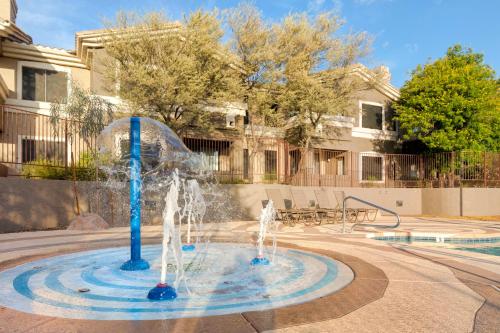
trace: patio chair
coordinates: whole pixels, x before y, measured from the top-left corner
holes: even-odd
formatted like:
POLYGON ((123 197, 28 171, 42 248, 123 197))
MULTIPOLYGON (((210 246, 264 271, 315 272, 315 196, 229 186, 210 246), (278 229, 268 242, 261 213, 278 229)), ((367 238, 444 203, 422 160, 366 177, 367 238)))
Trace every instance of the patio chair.
POLYGON ((317 208, 324 211, 324 217, 326 217, 327 223, 329 222, 334 223, 342 221, 342 209, 337 202, 336 206, 330 199, 327 191, 323 189, 324 190, 316 190, 314 191, 316 198, 317 208))
MULTIPOLYGON (((373 223, 377 217, 378 209, 366 208, 355 208, 351 207, 346 209, 346 216, 347 220, 352 223, 359 222, 363 222, 367 220, 373 223)), ((335 197, 340 208, 342 208, 343 202, 345 195, 344 191, 333 191, 335 197)))
POLYGON ((308 201, 302 190, 294 189, 291 192, 293 198, 294 204, 294 209, 299 209, 302 213, 301 219, 303 220, 304 224, 308 225, 312 222, 318 225, 322 223, 321 217, 325 216, 326 210, 316 208, 315 201, 308 201))
POLYGON ((290 200, 285 200, 283 197, 280 189, 266 189, 266 193, 269 200, 272 200, 277 213, 278 217, 283 223, 293 227, 297 221, 300 221, 302 213, 300 210, 295 209, 291 208, 292 205, 290 200))

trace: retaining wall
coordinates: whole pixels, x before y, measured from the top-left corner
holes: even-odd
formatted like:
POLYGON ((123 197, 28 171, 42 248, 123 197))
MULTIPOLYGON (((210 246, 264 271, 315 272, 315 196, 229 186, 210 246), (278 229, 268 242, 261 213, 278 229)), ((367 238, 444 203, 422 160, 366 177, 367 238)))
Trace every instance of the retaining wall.
MULTIPOLYGON (((66 227, 76 213, 72 182, 57 180, 34 180, 18 178, 0 178, 0 232, 13 232, 27 230, 42 230, 66 227)), ((395 211, 402 215, 416 215, 459 216, 461 212, 465 216, 500 215, 500 188, 464 188, 461 196, 459 188, 434 189, 374 188, 329 188, 344 191, 346 196, 351 195, 370 201, 395 211)), ((256 219, 262 207, 263 200, 267 200, 266 188, 281 188, 285 198, 288 189, 294 188, 303 190, 307 199, 315 200, 314 191, 321 187, 296 187, 281 185, 249 184, 251 185, 220 185, 216 192, 219 204, 207 212, 207 220, 243 220, 256 219)), ((128 207, 128 187, 124 187, 120 193, 114 194, 92 182, 77 182, 81 210, 96 212, 115 227, 128 225, 129 214, 128 207)), ((161 223, 161 213, 164 198, 157 194, 145 194, 142 212, 144 225, 161 223)), ((350 202, 349 207, 364 207, 360 203, 350 202)))

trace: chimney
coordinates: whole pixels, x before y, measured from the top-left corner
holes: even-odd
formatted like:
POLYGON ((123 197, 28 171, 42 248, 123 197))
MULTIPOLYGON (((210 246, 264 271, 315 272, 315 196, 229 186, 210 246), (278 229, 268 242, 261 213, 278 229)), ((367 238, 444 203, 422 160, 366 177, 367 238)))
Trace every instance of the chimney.
POLYGON ((391 74, 389 69, 387 66, 381 65, 381 66, 374 68, 373 71, 377 76, 379 79, 385 82, 390 82, 391 78, 391 74))
POLYGON ((17 5, 16 0, 0 0, 0 19, 8 21, 15 24, 16 20, 17 12, 18 8, 17 5))

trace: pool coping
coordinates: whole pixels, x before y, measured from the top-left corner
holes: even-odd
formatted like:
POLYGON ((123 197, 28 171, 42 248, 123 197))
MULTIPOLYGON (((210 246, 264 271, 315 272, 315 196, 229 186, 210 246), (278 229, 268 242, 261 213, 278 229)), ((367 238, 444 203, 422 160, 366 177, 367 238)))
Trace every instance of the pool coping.
POLYGON ((425 232, 403 231, 394 231, 390 232, 370 232, 365 234, 365 237, 369 239, 374 239, 378 237, 390 237, 413 238, 435 238, 437 243, 456 243, 452 240, 456 240, 457 242, 472 243, 479 241, 481 241, 486 244, 492 242, 484 240, 491 240, 500 241, 500 233, 484 234, 462 233, 454 233, 432 232, 425 232))

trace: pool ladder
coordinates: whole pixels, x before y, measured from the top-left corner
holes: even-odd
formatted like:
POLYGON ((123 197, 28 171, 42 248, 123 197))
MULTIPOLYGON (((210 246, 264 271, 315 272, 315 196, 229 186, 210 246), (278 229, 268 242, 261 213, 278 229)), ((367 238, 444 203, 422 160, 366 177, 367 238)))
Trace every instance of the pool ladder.
MULTIPOLYGON (((343 199, 343 203, 342 210, 343 208, 342 221, 343 225, 342 226, 342 233, 345 233, 346 208, 346 202, 349 200, 354 200, 364 204, 378 209, 388 213, 396 217, 397 222, 393 225, 376 225, 366 224, 364 225, 371 226, 375 226, 381 228, 397 228, 400 224, 400 215, 393 211, 373 203, 364 200, 354 196, 348 196, 343 199)), ((357 224, 362 224, 360 223, 354 223, 350 231, 351 233, 357 224)))

